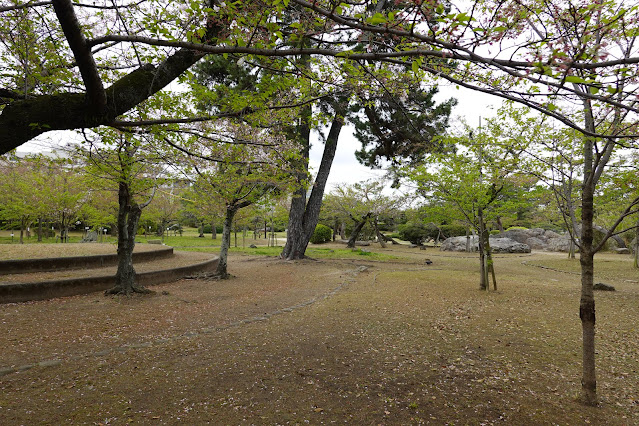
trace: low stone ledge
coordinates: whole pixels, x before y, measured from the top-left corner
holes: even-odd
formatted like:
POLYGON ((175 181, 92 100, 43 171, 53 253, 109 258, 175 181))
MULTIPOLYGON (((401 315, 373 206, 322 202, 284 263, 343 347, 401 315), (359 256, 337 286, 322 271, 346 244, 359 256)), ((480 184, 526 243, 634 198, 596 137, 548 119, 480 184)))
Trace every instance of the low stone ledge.
MULTIPOLYGON (((117 265, 117 253, 111 254, 83 256, 29 259, 9 260, 0 261, 0 275, 40 272, 48 272, 65 270, 97 268, 117 265)), ((137 262, 142 262, 171 257, 173 254, 173 247, 167 247, 160 249, 133 253, 133 260, 137 262)))
MULTIPOLYGON (((92 293, 106 290, 114 286, 115 275, 105 276, 78 278, 37 282, 0 285, 0 304, 25 302, 30 301, 44 300, 61 297, 92 293)), ((141 273, 137 274, 138 283, 143 286, 151 286, 176 281, 186 276, 201 272, 214 271, 219 261, 218 256, 210 260, 192 265, 171 269, 141 273)))

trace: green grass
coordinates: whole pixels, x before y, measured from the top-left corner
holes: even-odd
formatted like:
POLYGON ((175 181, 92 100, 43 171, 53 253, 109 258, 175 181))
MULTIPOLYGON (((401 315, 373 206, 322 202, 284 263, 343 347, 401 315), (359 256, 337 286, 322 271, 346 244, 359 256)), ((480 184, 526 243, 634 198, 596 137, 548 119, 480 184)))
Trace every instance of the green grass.
MULTIPOLYGON (((320 259, 359 259, 363 257, 372 260, 380 261, 391 260, 398 260, 400 257, 383 253, 362 251, 361 249, 341 249, 321 248, 309 247, 306 251, 306 255, 311 258, 320 259)), ((232 246, 229 252, 236 253, 241 253, 249 255, 259 255, 275 257, 279 256, 283 248, 282 246, 269 247, 265 246, 258 246, 257 248, 243 247, 236 247, 232 246)), ((209 252, 217 253, 219 250, 219 246, 213 247, 182 246, 181 249, 186 251, 209 252)))

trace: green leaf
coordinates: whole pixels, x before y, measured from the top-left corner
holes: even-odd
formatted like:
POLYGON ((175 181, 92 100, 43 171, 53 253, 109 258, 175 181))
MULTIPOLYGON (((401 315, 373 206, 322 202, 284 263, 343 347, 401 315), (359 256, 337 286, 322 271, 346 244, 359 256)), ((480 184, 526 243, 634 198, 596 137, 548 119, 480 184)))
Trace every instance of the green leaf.
POLYGON ((376 25, 382 23, 386 23, 387 21, 387 17, 380 13, 377 13, 371 17, 369 21, 371 23, 369 24, 376 25))
POLYGON ((574 76, 570 75, 572 76, 566 76, 565 81, 569 83, 586 83, 588 82, 584 79, 578 76, 574 76))

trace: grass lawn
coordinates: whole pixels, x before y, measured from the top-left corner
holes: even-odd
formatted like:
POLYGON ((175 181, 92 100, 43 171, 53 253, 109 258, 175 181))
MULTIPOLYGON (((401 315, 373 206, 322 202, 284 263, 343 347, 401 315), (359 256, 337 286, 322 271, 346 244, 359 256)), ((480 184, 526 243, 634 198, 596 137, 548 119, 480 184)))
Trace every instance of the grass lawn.
POLYGON ((38 302, 0 306, 2 360, 0 370, 0 407, 3 424, 320 424, 329 423, 402 425, 409 424, 575 424, 639 425, 639 275, 628 256, 598 254, 595 280, 613 284, 618 291, 597 293, 597 358, 600 407, 587 408, 575 401, 580 388, 580 342, 578 262, 555 254, 497 255, 495 259, 499 292, 479 292, 476 256, 395 247, 366 247, 374 254, 346 256, 344 245, 313 246, 315 260, 288 262, 262 254, 231 253, 228 270, 234 277, 226 281, 187 280, 155 287, 155 295, 124 298, 97 294, 38 302))

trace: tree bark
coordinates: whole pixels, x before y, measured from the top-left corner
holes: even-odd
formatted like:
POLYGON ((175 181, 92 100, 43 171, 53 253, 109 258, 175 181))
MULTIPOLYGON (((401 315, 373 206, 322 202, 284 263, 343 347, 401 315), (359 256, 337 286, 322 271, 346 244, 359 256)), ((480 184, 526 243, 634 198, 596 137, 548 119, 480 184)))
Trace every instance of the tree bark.
POLYGON ((381 233, 379 229, 377 218, 375 218, 373 224, 374 222, 375 235, 376 233, 377 238, 379 243, 382 248, 386 248, 385 238, 381 233))
POLYGON ((228 256, 228 252, 231 242, 231 229, 233 225, 233 220, 238 209, 233 206, 227 206, 225 218, 223 224, 222 238, 220 248, 219 261, 215 272, 215 276, 221 279, 228 279, 230 275, 229 275, 227 270, 228 256))
MULTIPOLYGON (((582 400, 584 404, 593 406, 598 403, 596 384, 595 345, 595 326, 596 322, 594 293, 593 289, 594 279, 594 252, 593 248, 594 234, 594 196, 596 181, 593 164, 594 160, 593 150, 594 142, 592 138, 586 136, 583 149, 584 168, 581 199, 582 205, 582 218, 581 225, 580 252, 581 280, 580 317, 582 325, 582 400)), ((589 102, 585 101, 584 109, 586 128, 593 131, 595 127, 589 102)))
POLYGON ((213 221, 211 222, 212 234, 212 239, 217 239, 216 225, 215 221, 213 221))
POLYGON ((634 257, 634 268, 639 268, 639 211, 637 214, 637 219, 635 236, 634 257))
POLYGON ((142 210, 138 204, 134 202, 130 189, 126 181, 122 180, 119 184, 118 199, 119 197, 119 205, 117 221, 117 231, 118 245, 117 250, 118 262, 118 266, 116 274, 115 285, 112 289, 106 291, 105 294, 121 294, 128 295, 132 293, 148 293, 149 291, 137 284, 136 275, 132 256, 135 245, 135 239, 142 210))
MULTIPOLYGON (((80 54, 82 62, 80 68, 87 87, 87 93, 62 93, 50 95, 41 95, 26 99, 13 101, 5 106, 0 117, 0 154, 6 153, 41 134, 55 130, 69 130, 83 128, 91 128, 112 123, 116 118, 149 98, 180 76, 206 54, 190 49, 180 49, 156 66, 144 63, 140 68, 121 78, 101 93, 97 70, 91 70, 92 64, 89 50, 93 47, 90 43, 80 41, 74 44, 74 54, 80 54)), ((221 20, 209 20, 203 40, 211 44, 220 31, 226 28, 228 23, 221 20)), ((68 30, 74 32, 74 13, 72 8, 61 12, 68 30)), ((81 33, 79 26, 74 36, 70 32, 66 37, 75 37, 81 33)))
POLYGON ((485 252, 484 231, 485 227, 483 214, 483 210, 480 208, 478 209, 479 231, 479 238, 478 245, 479 249, 480 271, 480 290, 488 290, 487 273, 486 267, 485 252))
MULTIPOLYGON (((302 179, 298 180, 300 187, 294 194, 290 210, 286 243, 280 257, 290 260, 304 258, 307 247, 318 222, 321 205, 327 181, 335 154, 339 135, 344 124, 344 116, 347 105, 347 100, 341 100, 335 106, 336 110, 326 142, 320 166, 310 196, 306 203, 306 189, 302 179)), ((307 168, 308 165, 310 128, 306 120, 310 120, 310 109, 309 109, 300 133, 304 142, 304 160, 307 168)))
POLYGON ((355 248, 356 242, 359 235, 362 229, 372 214, 370 212, 363 216, 361 221, 357 222, 355 227, 347 244, 348 249, 349 248, 355 248))

